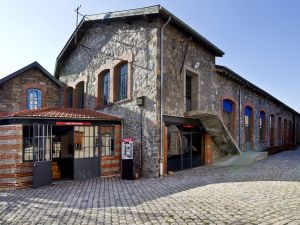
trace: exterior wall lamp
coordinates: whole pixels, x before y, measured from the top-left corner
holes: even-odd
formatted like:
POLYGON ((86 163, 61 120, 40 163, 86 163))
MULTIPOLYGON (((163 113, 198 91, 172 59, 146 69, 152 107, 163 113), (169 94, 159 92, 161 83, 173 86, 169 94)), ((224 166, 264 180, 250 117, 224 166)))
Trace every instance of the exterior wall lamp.
POLYGON ((145 96, 139 96, 141 97, 137 97, 136 100, 136 104, 141 107, 143 107, 145 103, 145 96))

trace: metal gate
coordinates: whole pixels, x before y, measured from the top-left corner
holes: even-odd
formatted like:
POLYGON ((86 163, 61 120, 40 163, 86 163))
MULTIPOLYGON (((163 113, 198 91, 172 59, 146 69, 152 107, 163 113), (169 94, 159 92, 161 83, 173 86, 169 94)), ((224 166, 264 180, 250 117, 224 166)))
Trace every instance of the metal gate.
POLYGON ((99 152, 98 148, 99 138, 99 126, 75 126, 74 129, 74 171, 73 175, 75 180, 83 180, 96 177, 99 177, 100 173, 99 152))
POLYGON ((34 159, 33 168, 33 187, 35 188, 51 184, 52 180, 52 127, 51 125, 39 124, 33 124, 33 136, 34 152, 34 156, 33 161, 34 159))

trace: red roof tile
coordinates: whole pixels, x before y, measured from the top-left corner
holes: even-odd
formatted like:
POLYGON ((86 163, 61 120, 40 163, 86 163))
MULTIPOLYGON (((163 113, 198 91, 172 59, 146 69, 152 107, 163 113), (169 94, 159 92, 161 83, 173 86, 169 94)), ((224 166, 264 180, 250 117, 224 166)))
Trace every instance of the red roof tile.
POLYGON ((17 112, 9 113, 0 113, 0 118, 5 118, 18 117, 25 118, 23 117, 34 118, 45 118, 54 119, 58 118, 63 119, 78 119, 99 120, 107 120, 120 121, 121 119, 120 117, 113 115, 105 113, 95 111, 87 109, 69 108, 43 108, 45 109, 29 110, 25 110, 17 112))

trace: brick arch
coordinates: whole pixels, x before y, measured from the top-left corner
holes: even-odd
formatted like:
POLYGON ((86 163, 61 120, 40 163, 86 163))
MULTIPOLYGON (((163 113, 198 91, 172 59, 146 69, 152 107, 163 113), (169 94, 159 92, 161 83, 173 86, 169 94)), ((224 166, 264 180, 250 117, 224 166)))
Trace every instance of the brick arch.
POLYGON ((131 87, 132 81, 131 70, 132 72, 131 66, 131 62, 127 60, 120 60, 114 65, 113 72, 113 101, 116 102, 122 102, 127 100, 131 98, 131 87), (127 98, 125 99, 119 100, 117 95, 118 91, 118 72, 121 66, 125 65, 126 63, 127 65, 127 70, 128 68, 127 75, 127 98))
POLYGON ((243 120, 244 138, 244 150, 245 148, 245 151, 249 144, 250 149, 253 149, 254 145, 254 113, 254 107, 252 103, 246 102, 243 105, 243 120), (249 122, 250 124, 250 131, 249 129, 250 134, 247 135, 245 127, 245 109, 246 107, 250 107, 252 110, 252 114, 249 122))
POLYGON ((29 83, 31 84, 26 84, 22 86, 22 97, 25 99, 22 104, 22 109, 25 110, 27 109, 26 104, 27 106, 27 89, 37 89, 41 90, 42 94, 42 108, 46 108, 47 106, 46 101, 47 91, 47 87, 44 86, 38 83, 29 83))
POLYGON ((100 91, 101 93, 103 86, 102 88, 102 83, 101 83, 103 75, 106 75, 104 74, 109 73, 109 102, 111 102, 111 92, 112 86, 111 77, 111 70, 109 69, 104 69, 96 76, 96 80, 97 90, 95 91, 96 103, 96 108, 98 108, 102 106, 101 103, 101 96, 100 91))
POLYGON ((235 138, 236 134, 236 130, 237 116, 237 108, 238 110, 237 102, 233 97, 229 96, 223 96, 221 99, 221 113, 223 120, 224 118, 224 113, 223 104, 224 100, 230 100, 233 104, 233 112, 231 118, 233 122, 233 124, 230 130, 233 138, 235 138))

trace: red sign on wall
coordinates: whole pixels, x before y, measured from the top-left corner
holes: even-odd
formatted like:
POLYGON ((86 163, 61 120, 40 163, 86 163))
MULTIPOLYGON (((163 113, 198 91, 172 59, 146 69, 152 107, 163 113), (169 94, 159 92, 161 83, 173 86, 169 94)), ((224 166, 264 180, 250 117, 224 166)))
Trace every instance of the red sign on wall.
POLYGON ((72 126, 84 126, 91 125, 91 122, 56 122, 56 125, 72 126))

